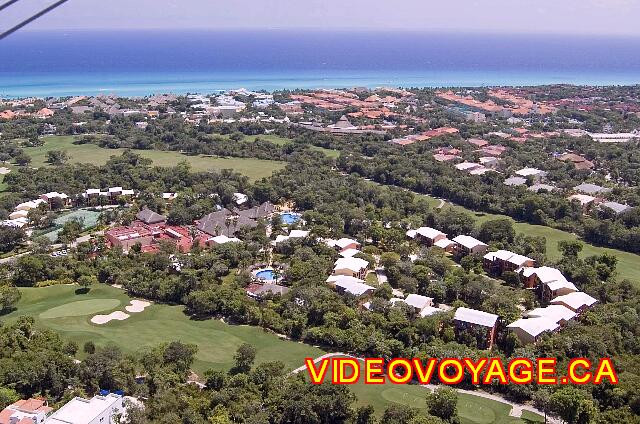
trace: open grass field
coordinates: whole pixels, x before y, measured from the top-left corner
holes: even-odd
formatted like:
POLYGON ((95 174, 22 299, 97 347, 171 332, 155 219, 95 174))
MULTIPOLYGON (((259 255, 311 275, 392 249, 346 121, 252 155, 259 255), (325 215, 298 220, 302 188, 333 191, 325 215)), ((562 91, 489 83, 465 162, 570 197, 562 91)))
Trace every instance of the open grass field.
MULTIPOLYGON (((281 137, 277 135, 271 134, 263 134, 265 135, 249 136, 245 136, 244 141, 254 142, 256 138, 260 138, 262 140, 268 141, 280 146, 282 146, 292 142, 292 140, 288 138, 281 137)), ((323 153, 329 157, 334 159, 339 157, 340 153, 338 150, 333 149, 329 149, 317 146, 310 146, 310 150, 318 151, 323 153)))
MULTIPOLYGON (((620 279, 628 279, 635 282, 640 286, 640 255, 609 248, 594 246, 583 241, 583 249, 580 256, 585 257, 607 253, 614 255, 618 258, 617 270, 620 279)), ((514 221, 514 227, 517 232, 535 236, 545 236, 547 243, 547 256, 552 260, 560 259, 560 253, 557 246, 559 241, 566 240, 578 240, 578 237, 574 234, 544 226, 536 225, 514 221)), ((470 214, 475 218, 477 225, 489 220, 504 218, 512 219, 504 215, 481 213, 475 212, 461 206, 448 204, 443 208, 443 212, 446 212, 447 208, 453 208, 464 211, 470 214)), ((439 200, 427 196, 433 207, 439 205, 439 200)))
POLYGON ((21 289, 22 299, 11 314, 0 317, 1 321, 10 322, 22 315, 32 315, 39 324, 57 331, 66 339, 75 341, 81 346, 89 340, 100 346, 116 344, 126 352, 133 353, 143 348, 174 340, 197 344, 198 348, 194 370, 199 374, 210 368, 226 370, 232 366, 234 353, 239 345, 245 342, 253 344, 258 350, 256 362, 282 360, 290 370, 301 366, 306 356, 316 357, 325 353, 321 350, 308 345, 283 340, 256 327, 228 325, 218 320, 193 321, 185 315, 181 306, 154 304, 139 313, 133 313, 125 321, 112 321, 103 325, 91 324, 90 319, 96 314, 107 314, 115 310, 123 311, 130 299, 124 291, 105 285, 96 285, 86 294, 75 294, 78 286, 60 285, 51 287, 21 289))
MULTIPOLYGON (((281 161, 274 161, 249 158, 226 158, 185 155, 177 152, 150 150, 134 150, 142 156, 151 159, 155 165, 167 167, 174 166, 181 161, 187 160, 195 171, 231 169, 249 177, 253 181, 270 176, 273 172, 284 168, 285 163, 281 161)), ((71 163, 91 163, 97 165, 102 165, 107 162, 110 157, 120 155, 125 149, 105 149, 93 144, 73 145, 74 137, 70 136, 52 136, 43 138, 46 143, 41 146, 24 148, 25 152, 33 159, 30 166, 35 167, 47 166, 47 152, 51 150, 64 150, 69 154, 71 163)))

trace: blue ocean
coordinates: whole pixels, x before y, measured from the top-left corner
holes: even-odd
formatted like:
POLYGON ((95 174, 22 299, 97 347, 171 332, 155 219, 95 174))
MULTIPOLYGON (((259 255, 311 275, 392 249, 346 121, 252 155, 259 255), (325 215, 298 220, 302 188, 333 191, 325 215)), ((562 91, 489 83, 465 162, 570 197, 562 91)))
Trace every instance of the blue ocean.
POLYGON ((412 32, 341 32, 264 30, 260 31, 188 31, 50 32, 22 31, 0 41, 0 97, 47 96, 111 93, 127 96, 139 96, 157 93, 210 93, 231 88, 274 89, 390 86, 421 87, 554 84, 563 83, 589 85, 640 84, 640 38, 539 35, 473 34, 412 32))

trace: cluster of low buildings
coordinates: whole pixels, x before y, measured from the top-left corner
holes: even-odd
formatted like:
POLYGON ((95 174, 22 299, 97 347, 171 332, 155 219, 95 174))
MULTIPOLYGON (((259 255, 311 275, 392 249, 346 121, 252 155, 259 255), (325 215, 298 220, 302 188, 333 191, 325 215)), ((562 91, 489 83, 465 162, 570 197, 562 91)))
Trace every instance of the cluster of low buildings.
POLYGON ((136 216, 136 220, 127 226, 114 227, 104 232, 110 247, 121 247, 127 253, 133 246, 138 245, 143 253, 153 253, 158 252, 163 242, 174 244, 177 250, 184 253, 189 252, 196 241, 200 246, 205 247, 240 241, 235 235, 244 227, 255 228, 258 224, 258 220, 270 217, 276 210, 275 206, 268 202, 249 209, 241 210, 237 208, 232 209, 222 208, 205 216, 194 223, 194 227, 168 225, 166 217, 148 209, 142 209, 136 216))
MULTIPOLYGON (((543 333, 558 330, 595 304, 598 300, 578 290, 574 284, 568 281, 558 269, 546 266, 537 267, 534 259, 505 250, 489 252, 486 244, 468 235, 460 235, 449 241, 445 233, 430 227, 422 227, 415 230, 407 230, 407 236, 429 247, 439 247, 458 258, 468 255, 483 255, 483 267, 488 274, 498 277, 509 271, 515 274, 521 279, 525 288, 534 291, 541 302, 550 305, 525 313, 523 318, 506 326, 524 343, 535 343, 543 333)), ((466 329, 480 327, 487 335, 485 347, 490 349, 493 345, 499 320, 497 315, 465 308, 458 308, 454 317, 454 321, 457 329, 466 329)))
MULTIPOLYGON (((495 101, 490 99, 486 100, 477 100, 471 92, 457 93, 450 90, 436 92, 439 98, 464 107, 464 111, 468 113, 480 113, 503 118, 508 118, 514 115, 524 116, 533 114, 540 115, 555 113, 556 108, 543 102, 536 102, 531 99, 505 89, 495 89, 488 92, 488 96, 494 98, 504 104, 499 104, 495 101)), ((477 122, 481 122, 485 119, 479 118, 475 118, 477 122)))
POLYGON ((388 142, 402 146, 410 145, 417 142, 421 142, 429 140, 436 137, 453 134, 456 134, 460 131, 456 128, 450 127, 442 127, 430 130, 418 134, 414 134, 408 135, 404 137, 392 139, 388 142))
POLYGON ((110 393, 106 391, 89 399, 76 397, 71 400, 54 412, 45 399, 36 399, 20 400, 8 406, 0 412, 0 424, 115 424, 126 415, 126 411, 123 394, 117 393, 110 393))
POLYGON ((85 190, 80 196, 73 198, 64 193, 54 192, 46 193, 35 199, 18 204, 10 215, 8 220, 1 221, 0 225, 21 228, 29 226, 30 222, 28 216, 31 210, 41 207, 41 205, 47 205, 47 209, 61 209, 71 207, 81 203, 91 206, 95 206, 105 204, 115 204, 122 199, 129 201, 135 197, 135 190, 125 189, 121 187, 111 187, 107 189, 96 189, 90 188, 85 190))

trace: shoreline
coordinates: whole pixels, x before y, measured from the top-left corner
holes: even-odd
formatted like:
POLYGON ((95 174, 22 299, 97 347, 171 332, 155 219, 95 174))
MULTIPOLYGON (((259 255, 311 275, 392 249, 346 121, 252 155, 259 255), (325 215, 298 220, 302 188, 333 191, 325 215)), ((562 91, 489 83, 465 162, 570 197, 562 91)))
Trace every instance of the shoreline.
POLYGON ((241 88, 255 91, 270 91, 305 89, 336 89, 356 87, 374 88, 383 86, 409 88, 464 88, 537 86, 554 85, 595 86, 632 86, 640 84, 640 76, 626 73, 589 73, 577 74, 565 71, 539 73, 533 72, 470 71, 427 71, 423 72, 403 71, 313 71, 266 73, 193 72, 173 73, 133 72, 118 74, 107 73, 103 74, 76 73, 9 75, 0 71, 0 98, 49 97, 60 97, 82 95, 116 94, 121 97, 139 97, 161 93, 184 94, 206 94, 241 88))

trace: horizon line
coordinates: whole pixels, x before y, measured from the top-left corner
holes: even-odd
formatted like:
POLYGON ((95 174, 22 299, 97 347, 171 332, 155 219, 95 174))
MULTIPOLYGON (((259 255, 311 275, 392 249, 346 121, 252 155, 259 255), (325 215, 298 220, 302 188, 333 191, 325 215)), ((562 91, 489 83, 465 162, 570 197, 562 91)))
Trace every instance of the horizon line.
POLYGON ((126 31, 131 32, 186 32, 190 31, 211 32, 298 32, 321 33, 340 33, 385 34, 393 33, 398 34, 402 33, 425 34, 468 35, 505 35, 528 36, 558 36, 604 38, 640 38, 640 34, 632 33, 564 32, 550 31, 542 32, 520 31, 506 31, 479 29, 469 29, 433 28, 429 29, 409 28, 348 28, 338 27, 334 28, 318 27, 221 27, 217 28, 211 27, 193 27, 185 28, 171 27, 167 28, 157 27, 123 27, 119 28, 109 27, 74 28, 36 28, 23 29, 18 34, 45 32, 118 32, 126 31))

